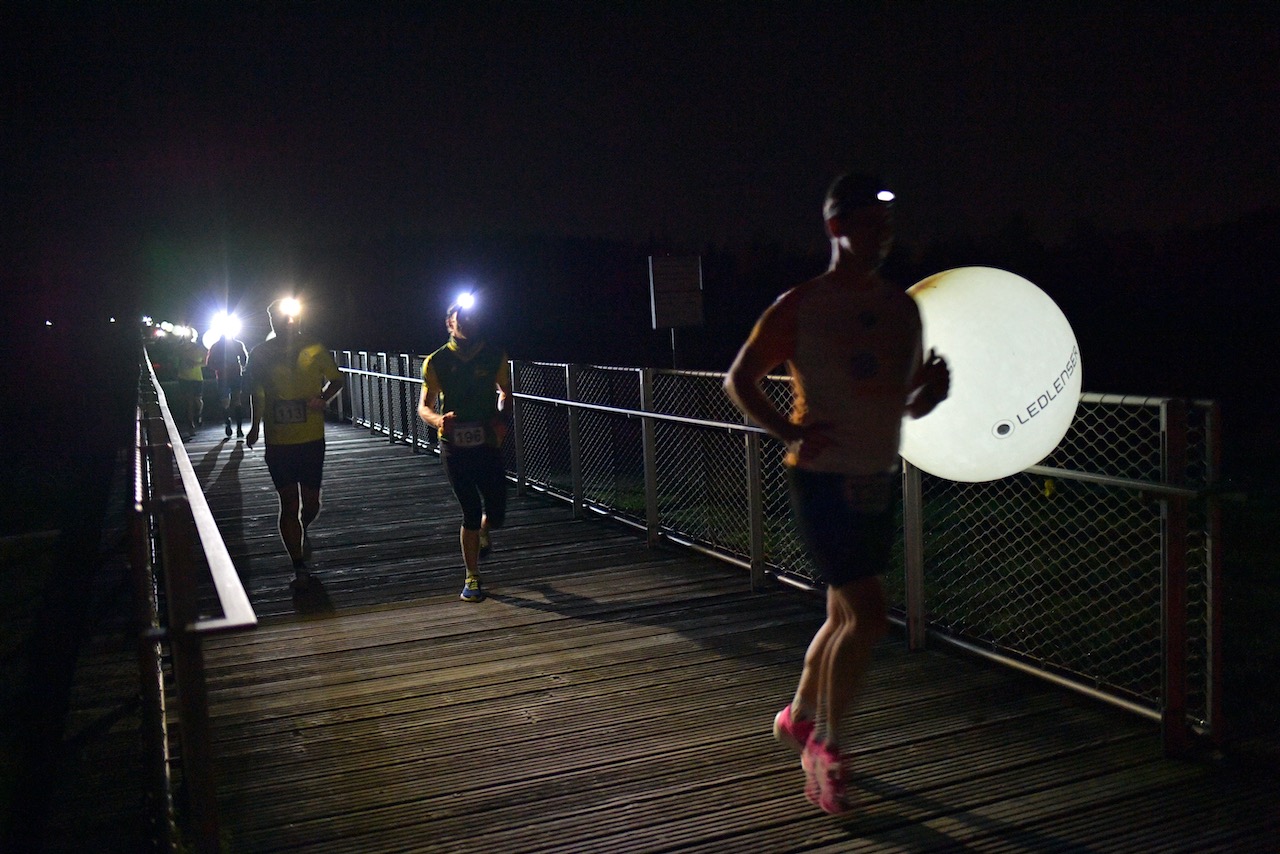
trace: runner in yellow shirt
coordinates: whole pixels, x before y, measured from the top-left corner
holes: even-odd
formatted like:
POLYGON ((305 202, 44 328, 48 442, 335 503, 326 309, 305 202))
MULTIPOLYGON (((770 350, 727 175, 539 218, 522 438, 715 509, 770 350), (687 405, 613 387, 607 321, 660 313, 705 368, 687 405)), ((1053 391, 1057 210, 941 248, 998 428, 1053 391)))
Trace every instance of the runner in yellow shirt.
POLYGON ((320 342, 302 333, 298 320, 299 310, 296 300, 290 298, 274 301, 268 309, 273 334, 251 351, 245 371, 251 393, 250 429, 245 442, 252 449, 262 428, 265 436, 265 459, 280 500, 279 532, 294 565, 296 585, 306 585, 310 580, 309 568, 310 546, 306 530, 318 515, 325 449, 323 412, 328 402, 342 390, 345 381, 330 352, 320 342))

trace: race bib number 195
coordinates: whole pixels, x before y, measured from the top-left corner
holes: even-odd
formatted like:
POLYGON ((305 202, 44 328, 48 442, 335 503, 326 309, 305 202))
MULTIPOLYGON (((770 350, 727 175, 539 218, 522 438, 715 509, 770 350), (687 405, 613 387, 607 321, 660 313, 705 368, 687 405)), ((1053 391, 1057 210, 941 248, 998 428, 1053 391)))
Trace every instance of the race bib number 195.
POLYGON ((298 424, 306 422, 308 412, 305 400, 279 400, 274 403, 273 413, 275 424, 298 424))

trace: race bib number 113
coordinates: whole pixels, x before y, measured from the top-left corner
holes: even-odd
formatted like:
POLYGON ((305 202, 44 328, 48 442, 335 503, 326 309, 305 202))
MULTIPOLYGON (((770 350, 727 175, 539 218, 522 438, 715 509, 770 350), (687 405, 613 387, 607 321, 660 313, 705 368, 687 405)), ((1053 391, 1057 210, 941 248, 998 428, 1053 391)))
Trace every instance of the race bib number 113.
POLYGON ((273 411, 275 424, 298 424, 306 422, 308 412, 305 400, 279 400, 274 403, 273 411))

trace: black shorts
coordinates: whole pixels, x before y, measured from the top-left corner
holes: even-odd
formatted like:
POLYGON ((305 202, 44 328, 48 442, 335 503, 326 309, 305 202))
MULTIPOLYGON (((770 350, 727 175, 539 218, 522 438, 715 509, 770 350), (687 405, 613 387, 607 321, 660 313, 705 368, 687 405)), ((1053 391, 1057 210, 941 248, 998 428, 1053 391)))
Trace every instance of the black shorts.
POLYGON ((277 491, 298 485, 316 490, 321 489, 325 451, 325 440, 318 440, 299 444, 286 444, 266 445, 264 455, 271 478, 277 491))
POLYGON ((787 472, 793 512, 798 529, 824 582, 830 586, 839 587, 862 578, 882 574, 887 571, 896 531, 895 522, 899 478, 896 474, 852 475, 814 472, 788 467, 787 472))
POLYGON ((447 479, 463 510, 463 527, 468 530, 478 530, 487 515, 490 528, 500 528, 504 524, 507 498, 507 484, 503 457, 500 448, 486 445, 463 449, 449 449, 448 443, 442 442, 442 461, 447 479))

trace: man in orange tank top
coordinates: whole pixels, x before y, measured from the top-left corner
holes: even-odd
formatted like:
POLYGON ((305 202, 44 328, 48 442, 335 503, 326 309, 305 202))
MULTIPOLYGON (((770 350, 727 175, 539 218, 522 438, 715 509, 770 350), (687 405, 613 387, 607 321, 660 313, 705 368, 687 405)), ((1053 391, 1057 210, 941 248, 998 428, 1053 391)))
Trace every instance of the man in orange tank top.
POLYGON ((787 446, 787 474, 796 524, 827 588, 827 617, 809 645, 794 699, 775 716, 774 737, 801 752, 808 799, 830 814, 849 810, 839 724, 858 694, 876 642, 887 632, 887 608, 880 577, 887 569, 894 535, 895 486, 902 419, 927 415, 949 392, 949 371, 944 359, 923 355, 920 314, 909 294, 881 279, 878 270, 893 244, 892 194, 881 179, 851 173, 834 181, 823 204, 826 229, 831 245, 831 263, 827 272, 784 293, 761 316, 726 376, 725 390, 746 416, 787 446), (762 390, 760 382, 779 364, 788 364, 795 400, 790 414, 781 413, 762 390))

